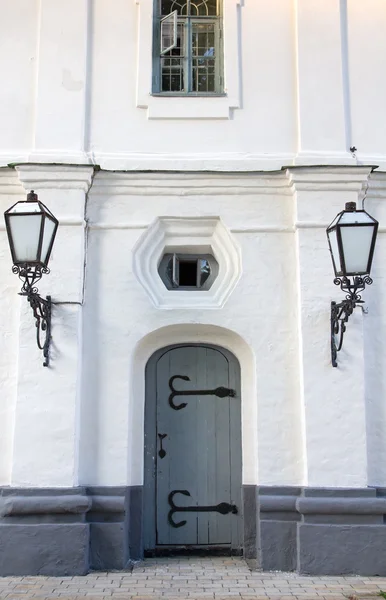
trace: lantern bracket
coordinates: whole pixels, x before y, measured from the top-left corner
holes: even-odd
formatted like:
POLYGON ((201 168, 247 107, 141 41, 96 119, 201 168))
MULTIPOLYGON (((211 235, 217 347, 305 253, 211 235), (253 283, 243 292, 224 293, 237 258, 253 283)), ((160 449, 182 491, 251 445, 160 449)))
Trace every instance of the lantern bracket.
POLYGON ((333 367, 337 367, 337 354, 341 349, 343 344, 344 334, 346 330, 346 325, 356 306, 364 303, 360 294, 364 290, 366 285, 370 285, 374 282, 369 275, 363 276, 355 276, 352 281, 347 277, 338 277, 334 279, 334 284, 341 287, 339 288, 347 295, 341 303, 331 302, 331 361, 333 367))
POLYGON ((39 265, 32 266, 26 265, 13 265, 12 272, 18 275, 23 284, 19 295, 26 297, 32 309, 35 320, 36 332, 36 338, 39 349, 43 351, 44 360, 43 365, 45 367, 49 366, 49 350, 51 339, 51 296, 47 296, 44 300, 38 293, 38 289, 35 285, 41 278, 43 274, 47 274, 51 271, 47 267, 43 267, 39 265))

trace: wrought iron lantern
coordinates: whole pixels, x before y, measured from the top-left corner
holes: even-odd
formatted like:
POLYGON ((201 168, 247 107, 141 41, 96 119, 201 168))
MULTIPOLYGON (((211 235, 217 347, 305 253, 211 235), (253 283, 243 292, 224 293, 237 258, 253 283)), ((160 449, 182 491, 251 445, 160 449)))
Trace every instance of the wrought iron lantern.
POLYGON ((334 284, 340 286, 346 297, 341 303, 331 302, 331 350, 332 366, 337 368, 337 353, 341 350, 348 320, 356 306, 363 304, 361 294, 367 285, 371 285, 373 281, 370 276, 373 257, 379 223, 364 210, 356 210, 356 202, 347 202, 344 210, 339 213, 327 229, 327 236, 335 274, 334 284))
POLYGON ((6 211, 4 215, 13 264, 12 270, 23 283, 20 294, 26 297, 33 311, 37 332, 37 345, 43 352, 44 359, 43 366, 49 366, 49 348, 51 337, 51 297, 42 298, 38 293, 36 285, 43 275, 49 273, 48 264, 56 234, 58 226, 58 221, 45 205, 38 200, 38 195, 31 191, 27 196, 27 200, 18 202, 6 211))

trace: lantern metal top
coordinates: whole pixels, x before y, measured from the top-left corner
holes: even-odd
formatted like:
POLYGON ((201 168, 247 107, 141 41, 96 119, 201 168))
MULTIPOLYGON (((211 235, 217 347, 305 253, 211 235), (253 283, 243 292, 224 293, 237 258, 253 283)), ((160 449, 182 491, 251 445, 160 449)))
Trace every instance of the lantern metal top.
POLYGON ((27 202, 38 202, 38 195, 34 193, 34 190, 31 190, 27 195, 27 202))

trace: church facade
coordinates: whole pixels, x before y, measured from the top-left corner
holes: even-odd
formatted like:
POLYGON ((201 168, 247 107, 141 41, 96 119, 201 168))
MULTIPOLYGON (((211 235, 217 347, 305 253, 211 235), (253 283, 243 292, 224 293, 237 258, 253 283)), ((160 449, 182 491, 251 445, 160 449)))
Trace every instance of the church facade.
POLYGON ((386 280, 382 266, 386 255, 386 84, 383 77, 386 61, 386 8, 383 0, 11 0, 3 3, 0 30, 3 83, 0 90, 0 204, 3 212, 33 191, 60 222, 46 273, 38 283, 39 293, 52 299, 48 367, 36 343, 36 322, 13 269, 6 226, 0 223, 0 575, 83 574, 90 570, 123 569, 146 556, 179 552, 241 554, 256 568, 319 574, 386 574, 386 431, 385 386, 386 280), (341 302, 345 295, 336 284, 325 228, 352 201, 380 222, 371 274, 373 281, 350 317, 335 368, 331 348, 331 301, 341 302))

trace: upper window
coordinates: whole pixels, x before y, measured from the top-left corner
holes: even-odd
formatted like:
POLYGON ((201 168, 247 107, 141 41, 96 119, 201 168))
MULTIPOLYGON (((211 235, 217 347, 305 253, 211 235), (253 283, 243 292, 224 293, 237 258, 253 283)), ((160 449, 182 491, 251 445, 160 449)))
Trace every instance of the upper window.
POLYGON ((222 61, 222 0, 155 0, 156 6, 154 24, 153 46, 154 62, 153 93, 159 93, 173 95, 206 95, 221 94, 223 90, 222 61))

